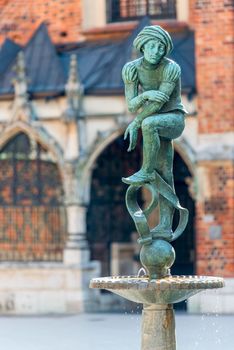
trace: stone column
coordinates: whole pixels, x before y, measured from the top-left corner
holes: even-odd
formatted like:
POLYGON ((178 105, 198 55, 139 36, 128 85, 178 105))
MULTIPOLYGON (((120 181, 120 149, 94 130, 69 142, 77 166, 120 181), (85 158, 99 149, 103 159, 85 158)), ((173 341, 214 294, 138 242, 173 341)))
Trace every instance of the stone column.
POLYGON ((67 265, 74 264, 78 264, 88 262, 90 257, 89 252, 88 246, 86 238, 86 207, 77 204, 67 205, 67 218, 68 238, 64 252, 64 263, 67 265))
POLYGON ((142 326, 142 337, 141 350, 176 350, 175 327, 175 322, 173 306, 171 305, 165 305, 145 304, 143 309, 142 326))
POLYGON ((76 163, 67 163, 65 166, 65 191, 66 199, 65 199, 67 214, 67 233, 68 235, 66 245, 64 251, 64 265, 70 265, 84 263, 88 262, 90 257, 88 245, 86 238, 86 205, 79 199, 77 187, 79 186, 76 176, 76 163))

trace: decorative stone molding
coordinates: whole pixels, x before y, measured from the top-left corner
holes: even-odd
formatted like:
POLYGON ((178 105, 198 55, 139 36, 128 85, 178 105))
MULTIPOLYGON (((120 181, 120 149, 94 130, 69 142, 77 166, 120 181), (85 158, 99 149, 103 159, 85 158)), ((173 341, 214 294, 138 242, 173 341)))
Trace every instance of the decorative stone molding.
POLYGON ((216 134, 204 134, 199 136, 199 140, 197 152, 197 160, 199 161, 214 160, 234 160, 234 133, 230 132, 226 132, 228 133, 216 134))
POLYGON ((79 117, 83 116, 83 108, 82 104, 83 96, 83 86, 80 81, 78 74, 77 65, 77 59, 75 54, 72 54, 70 59, 70 63, 68 79, 66 86, 65 84, 66 102, 66 108, 63 114, 63 120, 66 122, 74 121, 75 120, 79 117))
POLYGON ((83 101, 84 89, 79 77, 78 72, 77 62, 77 58, 75 54, 71 54, 70 63, 69 74, 67 83, 65 87, 66 99, 66 108, 62 116, 63 121, 66 123, 77 122, 77 128, 79 147, 79 153, 80 157, 83 157, 86 151, 86 124, 85 115, 83 107, 83 101))
POLYGON ((35 119, 35 115, 32 108, 27 91, 28 89, 28 81, 26 73, 26 69, 24 55, 23 51, 20 51, 17 56, 16 63, 13 69, 14 69, 16 77, 14 78, 12 82, 14 86, 14 100, 12 112, 12 119, 13 121, 17 120, 21 120, 25 122, 30 122, 30 120, 35 119))
POLYGON ((51 151, 55 158, 61 171, 63 168, 63 151, 61 147, 55 139, 47 132, 45 128, 40 125, 33 125, 21 120, 19 120, 7 125, 0 131, 0 148, 12 137, 19 132, 23 132, 32 138, 41 143, 51 151))
POLYGON ((77 192, 78 192, 78 185, 79 187, 78 180, 76 174, 77 161, 66 161, 64 164, 64 181, 65 201, 65 205, 70 205, 79 204, 79 200, 77 192))

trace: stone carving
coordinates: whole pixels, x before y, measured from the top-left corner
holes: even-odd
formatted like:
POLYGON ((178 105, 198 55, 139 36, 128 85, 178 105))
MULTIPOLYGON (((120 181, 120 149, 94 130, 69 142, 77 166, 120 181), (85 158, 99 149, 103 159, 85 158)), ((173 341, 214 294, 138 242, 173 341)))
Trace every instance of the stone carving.
POLYGON ((76 122, 77 126, 77 130, 79 146, 78 147, 79 157, 84 157, 86 152, 85 148, 86 144, 86 124, 85 115, 83 107, 83 100, 84 88, 81 82, 78 73, 77 55, 72 54, 70 60, 69 74, 67 83, 65 87, 66 97, 66 108, 63 114, 63 119, 65 123, 76 122))
POLYGON ((74 120, 78 117, 81 111, 82 107, 83 91, 83 87, 81 83, 78 75, 77 66, 77 59, 75 54, 72 54, 70 60, 69 74, 67 83, 65 87, 66 96, 67 102, 67 106, 65 111, 64 116, 65 121, 69 121, 74 120))
POLYGON ((149 270, 149 266, 154 266, 152 274, 156 277, 169 274, 169 267, 173 264, 175 257, 174 251, 169 242, 174 240, 180 236, 187 225, 188 215, 187 209, 181 207, 175 192, 172 168, 173 164, 173 151, 172 140, 180 136, 184 129, 184 116, 186 111, 181 101, 181 84, 180 80, 181 72, 179 65, 166 57, 171 51, 173 47, 170 35, 159 26, 147 26, 138 34, 133 43, 134 48, 142 52, 143 56, 126 64, 123 68, 122 74, 125 85, 125 95, 129 111, 137 114, 125 131, 125 140, 129 135, 129 146, 128 151, 134 150, 137 142, 138 131, 141 127, 143 138, 143 161, 141 169, 129 177, 121 179, 130 186, 127 191, 126 200, 127 208, 134 221, 140 237, 139 243, 143 244, 141 252, 141 262, 149 270), (136 202, 137 192, 141 186, 146 186, 151 191, 153 199, 149 207, 143 212, 136 202), (158 204, 160 209, 160 223, 150 231, 147 221, 147 217, 158 204), (172 221, 175 208, 180 211, 180 223, 173 234, 172 230, 172 221), (156 254, 159 250, 165 253, 162 259, 156 254))
POLYGON ((13 68, 15 72, 15 77, 12 81, 14 87, 15 97, 14 95, 13 116, 13 120, 21 120, 29 123, 31 119, 35 119, 34 112, 30 103, 27 91, 28 89, 28 81, 26 73, 26 68, 24 55, 23 51, 20 51, 17 56, 16 63, 13 68))
POLYGON ((79 203, 77 194, 78 190, 78 182, 76 174, 77 161, 67 161, 65 162, 64 163, 64 183, 65 201, 66 205, 76 204, 79 203))

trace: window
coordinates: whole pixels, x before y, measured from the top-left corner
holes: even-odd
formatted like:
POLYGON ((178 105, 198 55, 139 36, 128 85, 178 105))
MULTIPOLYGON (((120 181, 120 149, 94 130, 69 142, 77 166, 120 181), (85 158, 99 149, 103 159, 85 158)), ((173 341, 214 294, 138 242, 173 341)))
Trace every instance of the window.
POLYGON ((130 20, 135 20, 147 15, 153 18, 158 19, 172 19, 176 18, 176 0, 107 0, 107 16, 108 22, 114 22, 130 20))
POLYGON ((54 158, 50 151, 38 142, 30 138, 24 133, 20 132, 11 139, 5 145, 0 151, 0 261, 61 261, 66 235, 66 221, 65 208, 63 204, 63 192, 62 183, 58 167, 54 158))

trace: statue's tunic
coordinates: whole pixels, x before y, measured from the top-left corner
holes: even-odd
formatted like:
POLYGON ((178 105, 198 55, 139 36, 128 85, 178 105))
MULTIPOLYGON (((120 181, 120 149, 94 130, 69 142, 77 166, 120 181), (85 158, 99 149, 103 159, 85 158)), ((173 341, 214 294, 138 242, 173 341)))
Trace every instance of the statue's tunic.
POLYGON ((124 66, 123 71, 123 77, 126 85, 132 83, 137 85, 138 88, 140 84, 143 91, 156 90, 163 92, 168 95, 169 99, 161 108, 159 112, 164 113, 173 111, 178 110, 186 113, 185 107, 183 105, 181 99, 181 71, 179 65, 173 61, 165 57, 161 61, 155 69, 147 69, 143 64, 143 57, 128 63, 124 66))

